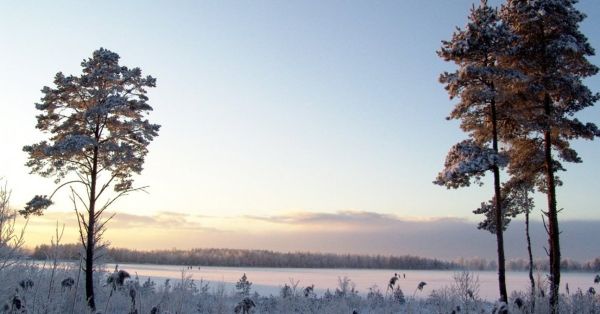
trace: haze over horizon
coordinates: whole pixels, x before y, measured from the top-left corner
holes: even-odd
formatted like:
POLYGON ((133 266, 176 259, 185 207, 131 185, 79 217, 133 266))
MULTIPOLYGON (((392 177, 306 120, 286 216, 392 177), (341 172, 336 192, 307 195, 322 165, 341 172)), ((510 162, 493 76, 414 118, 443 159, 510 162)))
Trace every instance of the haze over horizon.
MULTIPOLYGON (((1 107, 0 131, 3 136, 0 173, 12 191, 12 206, 20 208, 35 194, 50 194, 56 185, 51 180, 28 174, 22 147, 41 139, 34 123, 42 86, 50 85, 56 72, 79 75, 81 61, 101 46, 119 53, 122 63, 157 78, 157 87, 148 92, 154 111, 148 119, 163 126, 159 135, 150 146, 144 172, 136 178, 136 186, 149 186, 148 193, 133 193, 110 208, 118 214, 108 226, 107 239, 116 246, 145 249, 155 248, 228 247, 291 251, 304 250, 343 253, 410 254, 441 258, 495 255, 492 234, 475 229, 479 218, 470 212, 493 195, 488 177, 484 186, 450 190, 431 184, 452 144, 466 137, 455 123, 444 120, 454 105, 437 79, 440 73, 455 68, 435 55, 441 40, 449 39, 455 26, 464 26, 472 0, 426 2, 414 0, 371 3, 351 2, 195 2, 159 3, 104 1, 100 4, 63 1, 48 3, 0 3, 0 11, 9 12, 0 22, 4 47, 0 52, 1 107)), ((576 141, 573 146, 581 155, 583 164, 568 164, 560 175, 565 184, 557 190, 564 244, 563 256, 583 260, 599 256, 600 247, 593 243, 600 225, 598 182, 600 142, 576 141)), ((65 190, 44 217, 31 217, 26 238, 28 246, 49 242, 57 222, 68 226, 64 242, 76 242, 76 221, 65 190)), ((583 0, 576 6, 589 16, 580 26, 592 46, 600 50, 600 7, 595 0, 583 0)), ((507 256, 524 257, 520 222, 508 227, 507 256)), ((534 242, 541 257, 546 240, 539 219, 546 200, 538 194, 534 242)), ((600 123, 600 104, 583 112, 581 120, 600 123)), ((600 91, 600 75, 586 81, 593 91, 600 91)), ((599 55, 589 60, 600 66, 599 55)))
MULTIPOLYGON (((106 234, 113 247, 144 250, 211 248, 252 249, 286 252, 311 252, 345 254, 394 255, 410 255, 449 260, 478 257, 493 260, 496 256, 494 235, 478 230, 471 220, 456 218, 404 219, 395 216, 370 212, 296 213, 273 216, 241 216, 237 217, 201 216, 190 214, 164 212, 154 215, 136 215, 120 213, 115 216, 106 234), (247 229, 232 227, 241 225, 253 226, 247 229)), ((600 256, 594 240, 600 227, 600 221, 567 220, 562 222, 563 257, 585 262, 600 256)), ((76 219, 71 213, 53 212, 31 221, 33 231, 28 238, 37 245, 48 244, 48 235, 54 233, 56 222, 65 223, 65 238, 71 239, 61 243, 73 243, 77 236, 76 219)), ((527 255, 523 221, 512 221, 505 236, 508 259, 525 259, 527 255)), ((541 221, 535 221, 530 225, 534 258, 546 259, 547 236, 541 221)))

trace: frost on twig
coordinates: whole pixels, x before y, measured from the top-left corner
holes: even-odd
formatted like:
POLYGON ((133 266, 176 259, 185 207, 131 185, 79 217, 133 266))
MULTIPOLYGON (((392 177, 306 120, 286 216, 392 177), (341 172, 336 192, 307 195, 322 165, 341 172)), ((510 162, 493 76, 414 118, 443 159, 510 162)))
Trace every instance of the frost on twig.
POLYGON ((24 237, 27 221, 20 231, 15 229, 17 213, 10 205, 10 198, 11 194, 5 183, 4 185, 0 185, 0 271, 5 269, 18 263, 23 254, 21 249, 24 244, 24 237))

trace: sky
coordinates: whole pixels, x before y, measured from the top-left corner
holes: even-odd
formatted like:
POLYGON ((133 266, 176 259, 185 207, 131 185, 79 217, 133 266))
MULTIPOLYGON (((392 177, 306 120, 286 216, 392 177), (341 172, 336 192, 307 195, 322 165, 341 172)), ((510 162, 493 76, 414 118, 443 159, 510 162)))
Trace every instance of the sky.
MULTIPOLYGON (((437 78, 441 72, 455 69, 436 56, 441 40, 449 39, 456 26, 464 26, 472 0, 434 1, 368 1, 105 1, 99 2, 61 1, 44 3, 0 1, 0 36, 2 44, 0 51, 0 139, 0 175, 12 191, 11 204, 20 209, 34 194, 50 194, 55 186, 53 180, 29 174, 22 147, 44 138, 35 128, 35 103, 40 100, 42 86, 51 85, 55 73, 80 74, 80 62, 101 46, 118 53, 124 66, 135 67, 157 78, 157 87, 149 91, 150 103, 154 108, 149 121, 163 125, 159 136, 150 144, 144 172, 135 178, 137 186, 148 186, 147 193, 134 193, 118 201, 110 210, 118 214, 105 235, 114 246, 148 249, 161 248, 218 247, 423 255, 428 256, 493 256, 493 236, 475 229, 478 218, 470 212, 493 195, 488 177, 485 186, 450 190, 432 184, 450 146, 466 137, 456 122, 445 120, 453 105, 437 78), (483 241, 443 252, 430 245, 442 239, 483 241)), ((573 144, 585 162, 568 165, 561 177, 566 185, 558 189, 558 203, 565 226, 600 223, 597 176, 600 171, 600 142, 577 141, 573 144)), ((26 239, 29 246, 49 242, 56 224, 67 226, 63 242, 77 241, 73 208, 65 191, 55 196, 56 204, 43 216, 30 219, 26 239)), ((562 237, 572 242, 572 256, 590 258, 600 252, 600 245, 591 248, 580 239, 597 237, 597 228, 566 227, 562 237)), ((600 48, 600 6, 596 0, 581 0, 577 7, 589 16, 580 27, 594 48, 600 48)), ((599 105, 579 113, 580 119, 600 124, 599 105)), ((593 91, 600 91, 600 75, 585 81, 593 91)), ((543 210, 544 197, 536 196, 538 208, 543 210)), ((600 66, 599 56, 590 57, 591 62, 600 66)), ((540 220, 539 210, 533 217, 540 220)))

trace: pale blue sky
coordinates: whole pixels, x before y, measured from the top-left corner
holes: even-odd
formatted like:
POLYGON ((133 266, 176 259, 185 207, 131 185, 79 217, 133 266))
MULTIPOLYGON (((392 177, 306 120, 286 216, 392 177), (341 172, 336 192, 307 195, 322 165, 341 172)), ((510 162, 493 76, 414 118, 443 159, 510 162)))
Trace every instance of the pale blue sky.
MULTIPOLYGON (((35 127, 34 103, 40 99, 42 86, 50 84, 56 71, 79 75, 81 59, 90 57, 93 50, 103 46, 120 54, 122 65, 136 66, 157 78, 158 87, 150 91, 150 102, 155 108, 149 119, 163 126, 159 136, 151 145, 145 169, 137 184, 150 186, 148 194, 134 194, 116 204, 115 211, 139 214, 171 211, 213 216, 274 215, 283 212, 313 212, 366 211, 408 217, 457 217, 476 220, 471 211, 492 194, 490 185, 451 191, 432 184, 450 146, 464 137, 456 123, 444 120, 452 106, 442 85, 436 81, 441 71, 454 69, 435 55, 442 39, 449 39, 455 26, 464 26, 472 0, 404 1, 105 1, 1 2, 0 92, 2 148, 0 156, 0 176, 4 176, 13 190, 13 205, 20 206, 34 195, 51 193, 52 181, 28 174, 22 147, 41 138, 35 127)), ((557 198, 565 219, 600 219, 597 177, 600 172, 600 141, 575 143, 585 163, 569 166, 557 198)), ((600 3, 596 0, 582 0, 578 7, 589 16, 581 28, 595 48, 600 50, 600 3)), ((600 123, 600 104, 581 113, 582 120, 600 123)), ((600 77, 586 81, 593 91, 600 91, 600 77)), ((71 210, 68 202, 59 200, 56 210, 71 210)), ((590 60, 600 66, 597 55, 590 60)))

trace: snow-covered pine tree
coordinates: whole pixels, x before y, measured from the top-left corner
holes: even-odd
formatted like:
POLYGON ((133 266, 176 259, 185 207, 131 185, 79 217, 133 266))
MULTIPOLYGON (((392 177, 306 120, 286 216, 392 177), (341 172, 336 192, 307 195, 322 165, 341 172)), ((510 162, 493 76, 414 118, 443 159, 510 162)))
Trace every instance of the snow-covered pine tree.
MULTIPOLYGON (((519 131, 515 132, 515 127, 510 134, 505 134, 504 138, 505 142, 504 152, 509 161, 507 169, 510 176, 509 180, 503 184, 501 192, 502 196, 503 220, 503 230, 505 230, 512 218, 523 213, 528 213, 527 208, 533 207, 533 203, 530 204, 525 201, 529 196, 524 198, 524 194, 528 195, 535 191, 536 182, 543 182, 540 170, 543 169, 543 152, 538 142, 527 138, 519 131)), ((495 204, 495 198, 490 201, 481 204, 473 213, 485 215, 485 219, 479 223, 479 229, 483 229, 495 233, 496 228, 494 202, 495 204)), ((509 122, 517 127, 519 117, 508 117, 513 121, 509 122)), ((511 103, 515 103, 514 96, 511 103)))
MULTIPOLYGON (((596 124, 580 122, 574 115, 585 108, 592 106, 600 97, 598 93, 592 93, 588 87, 583 84, 582 79, 597 74, 598 68, 586 59, 594 54, 594 50, 579 29, 579 25, 586 16, 575 8, 576 0, 508 0, 501 10, 501 17, 505 23, 518 38, 512 48, 512 56, 508 61, 511 67, 520 71, 527 76, 526 89, 522 92, 523 100, 519 102, 522 128, 527 131, 527 138, 538 144, 530 157, 538 159, 543 151, 543 166, 537 177, 544 177, 537 182, 539 190, 547 194, 548 208, 546 212, 549 241, 550 276, 550 304, 553 314, 557 312, 560 278, 560 250, 557 202, 555 188, 557 184, 556 172, 563 169, 561 162, 582 162, 577 153, 570 145, 570 140, 582 138, 591 140, 600 135, 596 124)), ((523 150, 521 158, 528 159, 527 154, 523 150)))
POLYGON ((438 55, 446 61, 452 61, 458 66, 458 70, 452 73, 444 72, 439 81, 444 84, 451 99, 458 98, 458 102, 448 118, 460 120, 462 129, 469 134, 470 139, 457 144, 450 151, 447 157, 444 169, 433 183, 444 185, 449 188, 456 188, 469 185, 472 178, 478 181, 488 171, 492 171, 494 178, 494 195, 492 209, 486 208, 494 217, 495 232, 497 243, 499 292, 501 301, 507 302, 507 293, 505 277, 505 264, 503 235, 504 219, 503 214, 500 175, 500 168, 507 165, 506 155, 499 148, 499 142, 506 132, 503 130, 511 127, 511 120, 502 117, 510 117, 509 99, 514 85, 520 82, 521 76, 518 72, 502 67, 501 59, 508 53, 506 49, 514 38, 499 18, 497 10, 489 6, 486 0, 482 0, 480 5, 471 9, 468 23, 464 29, 458 28, 450 41, 444 41, 438 55))
MULTIPOLYGON (((24 146, 23 150, 29 154, 27 165, 31 171, 45 177, 54 177, 59 189, 70 185, 79 223, 80 239, 85 250, 86 298, 91 309, 95 309, 93 278, 95 250, 99 243, 107 220, 102 220, 102 214, 117 198, 140 188, 134 188, 132 174, 139 174, 142 170, 149 143, 157 136, 160 126, 149 122, 145 117, 152 108, 147 102, 146 89, 155 86, 156 80, 150 76, 143 77, 140 69, 119 65, 119 55, 106 49, 95 50, 92 57, 82 62, 83 73, 79 76, 66 76, 60 72, 56 74, 54 81, 55 88, 47 87, 42 88, 43 97, 36 107, 41 112, 37 117, 37 128, 49 136, 47 140, 31 145, 24 146), (98 204, 98 200, 112 186, 116 195, 106 198, 106 203, 98 204), (76 200, 82 204, 86 211, 77 210, 76 200), (86 194, 77 192, 81 187, 86 194)), ((20 213, 24 215, 41 215, 44 209, 51 205, 51 197, 36 195, 20 213)))

